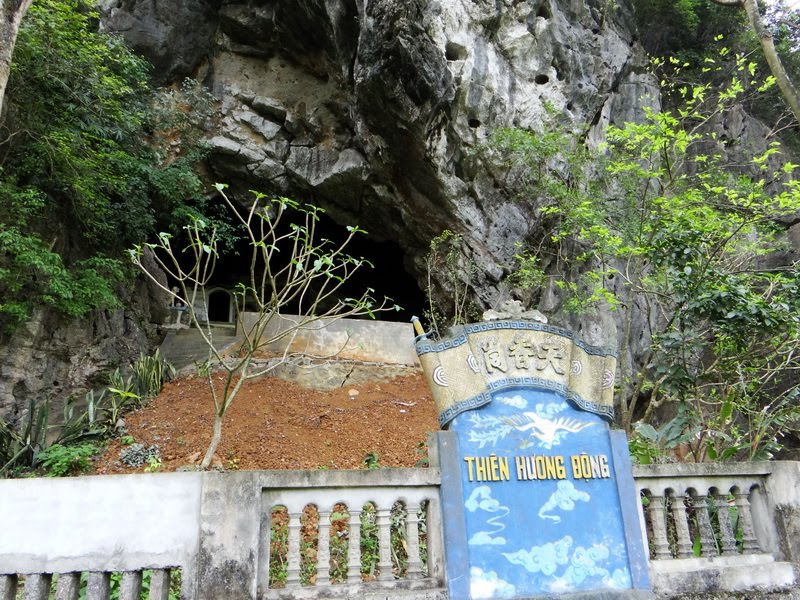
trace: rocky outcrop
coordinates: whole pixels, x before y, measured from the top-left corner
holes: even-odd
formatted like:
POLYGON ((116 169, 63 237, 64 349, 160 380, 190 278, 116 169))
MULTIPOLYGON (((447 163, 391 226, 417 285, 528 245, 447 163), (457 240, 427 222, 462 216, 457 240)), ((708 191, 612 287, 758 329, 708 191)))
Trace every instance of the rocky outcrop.
MULTIPOLYGON (((497 307, 512 295, 505 280, 513 265, 517 242, 535 234, 536 217, 532 203, 510 201, 498 187, 493 172, 471 158, 490 133, 498 127, 516 126, 540 130, 552 120, 581 129, 587 135, 608 121, 637 119, 643 96, 656 94, 654 84, 644 73, 644 57, 634 39, 631 9, 627 2, 552 0, 168 0, 104 0, 102 28, 120 34, 155 65, 155 79, 166 83, 191 74, 205 81, 220 101, 220 115, 209 135, 211 177, 242 192, 252 189, 280 193, 322 205, 339 223, 364 225, 375 240, 391 240, 402 247, 406 269, 421 281, 429 241, 447 228, 463 237, 464 259, 478 265, 470 289, 479 308, 497 307)), ((121 312, 96 315, 95 320, 56 327, 49 316, 41 315, 10 343, 1 368, 0 411, 24 407, 28 397, 57 397, 86 386, 103 371, 134 358, 147 343, 146 330, 121 312)), ((580 323, 590 343, 608 342, 607 323, 580 323)), ((434 283, 444 295, 447 282, 434 273, 434 283)))
POLYGON ((82 319, 74 320, 67 319, 50 309, 37 309, 27 322, 10 334, 4 336, 0 358, 0 418, 15 425, 26 414, 31 400, 40 405, 49 401, 51 424, 60 423, 63 417, 63 408, 68 399, 80 402, 87 390, 104 388, 108 383, 108 375, 116 368, 124 370, 143 353, 149 353, 156 339, 156 327, 149 323, 166 319, 167 298, 155 286, 144 281, 123 298, 125 308, 94 312, 82 319))
POLYGON ((168 78, 193 70, 205 79, 221 102, 221 118, 210 140, 213 178, 242 188, 289 194, 325 206, 339 222, 364 224, 375 238, 396 241, 405 251, 407 269, 420 278, 429 241, 446 228, 461 234, 466 242, 465 259, 477 262, 479 272, 471 287, 483 309, 508 298, 504 278, 512 267, 516 242, 532 233, 533 208, 503 198, 487 169, 469 168, 467 159, 496 127, 517 126, 541 130, 545 122, 556 120, 586 129, 613 120, 629 120, 639 116, 642 96, 655 95, 654 83, 644 73, 644 56, 634 40, 631 8, 628 3, 502 0, 409 1, 379 0, 206 1, 154 3, 137 0, 118 0, 106 6, 105 28, 120 32, 163 70, 158 75, 168 78), (164 61, 164 51, 179 32, 190 32, 164 61))

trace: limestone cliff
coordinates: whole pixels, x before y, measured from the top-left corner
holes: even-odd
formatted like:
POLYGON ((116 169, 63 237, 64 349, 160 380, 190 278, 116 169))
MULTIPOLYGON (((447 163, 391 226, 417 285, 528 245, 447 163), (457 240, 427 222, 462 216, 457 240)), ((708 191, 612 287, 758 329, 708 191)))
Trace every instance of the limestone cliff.
MULTIPOLYGON (((371 237, 401 246, 406 270, 421 282, 429 240, 449 228, 466 240, 465 257, 478 265, 470 290, 481 309, 498 305, 512 294, 505 279, 514 266, 515 244, 536 234, 536 217, 532 203, 511 202, 500 189, 490 168, 477 167, 471 156, 493 129, 508 125, 540 130, 552 120, 580 129, 587 139, 596 139, 604 124, 638 119, 644 102, 657 102, 657 87, 646 71, 646 58, 635 37, 632 10, 627 0, 158 0, 102 0, 102 28, 120 34, 155 65, 156 78, 170 83, 190 74, 204 81, 220 101, 220 114, 209 134, 211 178, 241 191, 252 189, 278 193, 323 205, 339 223, 357 223, 370 231, 371 237)), ((3 366, 0 409, 22 403, 32 392, 54 398, 87 373, 82 352, 116 358, 147 346, 143 327, 121 316, 102 316, 99 323, 118 323, 104 335, 87 334, 103 327, 86 324, 58 358, 38 359, 48 373, 40 385, 30 383, 37 376, 12 366, 57 348, 59 334, 42 327, 34 337, 18 339, 3 366)), ((571 323, 590 344, 614 343, 615 324, 611 317, 586 317, 571 323)), ((547 312, 558 306, 558 298, 546 295, 540 308, 547 312)), ((442 293, 444 281, 433 281, 442 293)))
MULTIPOLYGON (((655 94, 654 84, 644 72, 645 58, 635 39, 629 2, 554 0, 272 0, 169 0, 105 0, 101 27, 117 33, 155 65, 155 77, 166 83, 193 74, 209 86, 220 101, 220 117, 209 135, 211 177, 239 189, 280 193, 324 206, 337 221, 365 226, 373 239, 392 241, 401 247, 406 270, 421 281, 429 241, 447 228, 464 236, 467 257, 479 266, 470 287, 480 308, 496 305, 510 297, 504 279, 513 267, 515 243, 535 231, 533 208, 502 197, 490 170, 472 167, 468 158, 494 128, 511 125, 535 129, 554 118, 586 129, 611 120, 636 119, 641 97, 655 94)), ((25 406, 28 398, 62 400, 70 391, 87 385, 99 369, 116 366, 148 346, 144 325, 122 313, 97 316, 96 321, 56 327, 42 314, 8 343, 0 392, 0 407, 6 415, 25 406)), ((582 333, 596 343, 610 341, 596 324, 582 333)))
POLYGON ((538 129, 555 114, 560 121, 588 127, 611 120, 635 119, 643 96, 655 97, 655 87, 644 71, 645 58, 634 38, 631 9, 627 2, 548 0, 461 0, 457 1, 329 0, 153 3, 134 0, 117 0, 106 5, 105 28, 119 32, 156 64, 164 81, 192 73, 203 78, 222 102, 222 118, 211 138, 213 178, 245 188, 274 191, 313 201, 329 209, 339 221, 365 225, 373 236, 398 242, 406 255, 406 268, 419 278, 428 242, 446 228, 462 234, 479 269, 472 291, 484 307, 508 298, 502 280, 512 266, 515 243, 532 232, 532 209, 503 199, 486 169, 470 169, 465 160, 490 131, 503 125, 538 129))

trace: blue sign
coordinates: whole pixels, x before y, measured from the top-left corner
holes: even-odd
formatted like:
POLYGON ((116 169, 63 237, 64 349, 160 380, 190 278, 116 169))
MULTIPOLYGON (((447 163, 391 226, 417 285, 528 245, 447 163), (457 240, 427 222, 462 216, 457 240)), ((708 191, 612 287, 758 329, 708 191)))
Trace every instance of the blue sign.
POLYGON ((610 431, 609 421, 613 420, 613 387, 616 358, 613 351, 584 343, 568 331, 539 322, 502 320, 465 325, 443 340, 431 343, 424 334, 417 339, 417 351, 430 385, 442 427, 450 430, 439 434, 438 446, 448 585, 451 598, 462 600, 545 597, 561 594, 602 592, 604 597, 650 597, 646 555, 641 532, 638 507, 624 433, 610 431))
POLYGON ((620 500, 614 477, 614 464, 607 424, 597 415, 575 409, 555 393, 523 388, 512 388, 494 393, 492 402, 481 409, 459 415, 450 423, 450 430, 457 432, 470 570, 469 581, 470 598, 515 598, 545 593, 560 593, 604 589, 630 589, 632 585, 624 528, 620 516, 620 500))

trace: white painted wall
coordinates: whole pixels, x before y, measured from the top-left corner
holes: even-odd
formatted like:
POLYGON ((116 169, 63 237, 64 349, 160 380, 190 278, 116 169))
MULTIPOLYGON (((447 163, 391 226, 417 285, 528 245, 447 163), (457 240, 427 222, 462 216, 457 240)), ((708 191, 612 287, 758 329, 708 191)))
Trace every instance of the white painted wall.
POLYGON ((195 555, 198 544, 198 528, 202 478, 200 473, 166 473, 149 475, 123 475, 52 479, 30 479, 0 480, 0 517, 2 524, 0 535, 0 573, 69 572, 75 570, 92 570, 113 571, 152 567, 187 566, 187 561, 195 555))

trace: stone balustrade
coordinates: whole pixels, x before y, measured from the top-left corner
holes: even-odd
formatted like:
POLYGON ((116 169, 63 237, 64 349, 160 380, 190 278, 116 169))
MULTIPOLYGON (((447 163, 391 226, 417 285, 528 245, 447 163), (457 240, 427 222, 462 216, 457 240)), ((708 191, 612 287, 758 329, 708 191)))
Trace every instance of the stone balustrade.
POLYGON ((795 578, 793 566, 782 555, 774 522, 775 506, 779 498, 768 499, 774 463, 698 464, 682 464, 634 466, 634 477, 641 500, 643 529, 646 533, 652 585, 660 591, 707 592, 709 583, 716 576, 716 586, 734 591, 748 587, 777 588, 792 584, 795 578))
POLYGON ((641 496, 651 560, 664 560, 697 557, 709 557, 747 554, 770 553, 768 549, 761 546, 756 536, 753 523, 753 510, 750 499, 760 502, 759 496, 764 493, 765 482, 769 472, 763 464, 744 472, 693 473, 680 464, 672 467, 666 475, 652 469, 650 473, 639 467, 635 483, 641 496))
POLYGON ((260 598, 313 597, 317 594, 350 597, 373 589, 398 588, 410 590, 438 587, 438 568, 433 565, 442 561, 440 542, 428 533, 431 524, 440 522, 437 487, 370 486, 352 489, 273 489, 262 492, 263 522, 269 522, 269 545, 262 545, 265 557, 258 575, 260 598))
POLYGON ((59 600, 79 600, 84 589, 83 597, 87 600, 109 600, 113 597, 122 600, 169 600, 171 585, 176 590, 176 594, 180 593, 180 573, 171 569, 153 569, 144 571, 106 572, 75 572, 51 574, 0 575, 0 600, 48 600, 52 598, 59 600))
MULTIPOLYGON (((440 472, 434 455, 431 468, 348 471, 281 471, 165 474, 0 481, 0 514, 5 518, 0 543, 0 600, 73 599, 84 588, 87 600, 106 600, 111 590, 120 589, 119 598, 166 600, 170 586, 186 600, 304 598, 332 598, 445 600, 442 506, 439 497, 440 472)), ((800 555, 800 462, 680 465, 634 466, 635 482, 642 501, 640 517, 650 555, 650 579, 658 596, 763 589, 783 589, 794 586, 800 555)))

